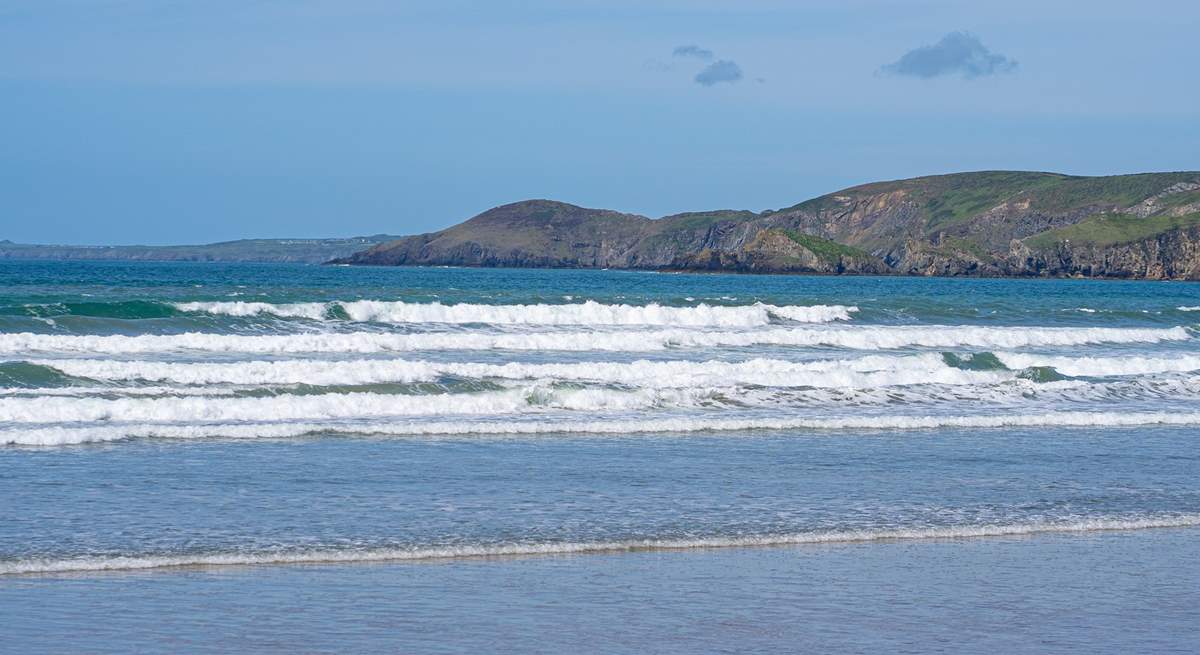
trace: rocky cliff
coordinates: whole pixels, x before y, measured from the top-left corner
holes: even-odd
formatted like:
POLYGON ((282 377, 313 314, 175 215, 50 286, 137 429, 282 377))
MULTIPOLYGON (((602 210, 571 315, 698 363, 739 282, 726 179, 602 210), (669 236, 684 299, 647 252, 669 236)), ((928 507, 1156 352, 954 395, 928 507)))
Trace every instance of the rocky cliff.
POLYGON ((782 209, 759 212, 726 210, 675 215, 657 219, 539 199, 500 206, 448 229, 387 242, 336 261, 344 263, 380 265, 445 265, 515 267, 585 267, 844 274, 887 274, 969 276, 1076 276, 1163 279, 1200 279, 1200 172, 1162 173, 1104 177, 1081 177, 1047 173, 993 171, 925 177, 857 186, 782 209))

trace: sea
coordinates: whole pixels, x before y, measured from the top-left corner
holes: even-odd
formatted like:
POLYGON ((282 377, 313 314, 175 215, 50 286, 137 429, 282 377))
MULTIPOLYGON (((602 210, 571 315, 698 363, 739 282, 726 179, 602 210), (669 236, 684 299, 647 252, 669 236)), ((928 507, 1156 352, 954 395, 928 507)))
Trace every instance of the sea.
POLYGON ((975 652, 1196 652, 1200 641, 1200 284, 1167 282, 726 275, 620 271, 345 267, 278 264, 47 262, 0 261, 0 652, 397 652, 416 653, 975 652))

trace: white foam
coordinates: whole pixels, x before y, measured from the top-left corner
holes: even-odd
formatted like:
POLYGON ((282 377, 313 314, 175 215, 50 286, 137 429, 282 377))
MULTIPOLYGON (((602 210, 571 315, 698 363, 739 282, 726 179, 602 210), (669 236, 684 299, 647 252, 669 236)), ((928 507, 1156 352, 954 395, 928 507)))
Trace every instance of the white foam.
POLYGON ((527 542, 450 546, 417 546, 405 548, 345 549, 252 552, 232 552, 205 554, 26 559, 0 562, 0 575, 54 574, 201 567, 282 565, 291 564, 341 564, 379 562, 398 562, 449 559, 549 555, 572 555, 731 548, 797 546, 820 544, 847 544, 898 541, 947 540, 1179 528, 1200 527, 1200 513, 1119 518, 1104 517, 1018 523, 879 529, 847 529, 744 536, 695 538, 657 538, 584 542, 527 542))
POLYGON ((1007 368, 1016 369, 1038 366, 1050 366, 1064 375, 1097 377, 1138 375, 1173 372, 1187 372, 1200 370, 1200 356, 1192 355, 1178 355, 1170 358, 1150 357, 1072 357, 1000 352, 995 355, 1007 368))
POLYGON ((658 388, 676 388, 742 385, 868 388, 929 383, 956 385, 994 382, 1014 377, 1011 373, 967 371, 947 366, 940 355, 932 353, 912 356, 871 356, 853 359, 794 362, 775 359, 755 359, 739 362, 711 361, 654 361, 561 363, 539 364, 521 363, 491 364, 369 359, 350 361, 324 361, 304 360, 209 363, 91 360, 38 360, 36 364, 53 367, 67 375, 100 380, 141 380, 187 384, 279 384, 354 385, 389 382, 406 383, 435 380, 444 376, 537 380, 573 380, 658 388))
POLYGON ((178 303, 173 306, 183 311, 235 316, 270 315, 324 320, 334 315, 333 309, 340 309, 351 321, 403 324, 439 323, 462 324, 478 323, 512 325, 641 325, 707 327, 754 327, 770 324, 772 316, 796 322, 819 323, 848 320, 857 307, 834 305, 799 306, 774 306, 761 303, 745 306, 718 306, 703 304, 690 307, 673 307, 652 303, 644 306, 603 304, 595 301, 567 304, 535 304, 511 305, 419 303, 363 300, 345 302, 281 304, 236 301, 178 303))
POLYGON ((797 322, 808 323, 829 323, 829 322, 850 320, 850 314, 859 311, 857 306, 834 306, 816 305, 814 306, 767 306, 769 313, 774 316, 797 322))
POLYGON ((66 424, 86 422, 101 422, 182 424, 210 422, 219 423, 304 420, 309 421, 381 419, 417 416, 498 416, 526 412, 543 412, 550 409, 627 411, 663 405, 688 406, 693 399, 706 397, 711 391, 703 389, 694 389, 657 392, 644 390, 625 391, 608 389, 552 389, 534 386, 525 388, 476 393, 425 395, 405 395, 366 393, 293 395, 287 394, 264 397, 222 397, 188 396, 153 398, 56 398, 52 403, 40 398, 0 397, 0 423, 27 424, 66 424))
POLYGON ((1115 401, 1131 401, 1153 399, 1176 401, 1200 398, 1200 378, 1154 380, 1135 378, 1114 382, 1097 383, 1074 380, 1039 382, 1018 378, 996 384, 948 386, 942 385, 917 385, 905 387, 881 387, 869 389, 824 388, 804 389, 740 389, 726 397, 748 407, 779 408, 785 406, 802 408, 884 408, 907 407, 909 412, 916 413, 925 408, 986 408, 990 411, 1036 412, 1087 402, 1096 403, 1102 408, 1115 401))
POLYGON ((228 301, 219 302, 189 302, 172 304, 176 309, 186 312, 205 313, 241 317, 264 315, 269 315, 292 318, 304 318, 314 320, 323 320, 327 317, 328 307, 325 303, 301 303, 279 304, 260 302, 228 301))
MULTIPOLYGON (((979 429, 1018 427, 1090 427, 1183 426, 1200 425, 1200 412, 1059 412, 1023 414, 949 416, 927 415, 888 415, 818 418, 786 416, 739 418, 718 418, 693 412, 687 415, 641 419, 584 419, 560 416, 540 420, 515 416, 502 420, 372 420, 363 422, 331 421, 295 421, 268 423, 153 424, 146 422, 124 425, 57 426, 8 429, 0 431, 0 444, 38 446, 53 446, 112 441, 134 438, 196 439, 209 437, 241 439, 297 437, 314 434, 333 434, 395 436, 413 436, 581 434, 616 435, 705 432, 741 432, 757 430, 920 430, 946 428, 979 429)), ((248 404, 241 410, 227 413, 243 416, 252 409, 248 404)), ((241 419, 254 422, 262 416, 241 419)))
MULTIPOLYGON (((818 409, 907 406, 915 413, 922 407, 987 407, 994 410, 1035 411, 1058 407, 1060 403, 1127 401, 1142 399, 1163 399, 1179 401, 1200 397, 1200 377, 1133 377, 1111 382, 1087 382, 1080 380, 1037 382, 1021 378, 1012 373, 972 373, 978 376, 959 383, 934 383, 916 373, 905 373, 901 379, 873 372, 842 377, 819 374, 819 382, 830 384, 876 384, 880 386, 785 386, 795 381, 785 379, 775 386, 746 383, 730 386, 730 379, 715 381, 712 386, 699 386, 699 380, 689 379, 678 383, 694 386, 666 387, 670 380, 651 380, 641 388, 674 393, 656 393, 657 407, 698 406, 708 408, 782 410, 797 412, 818 409), (989 380, 989 375, 1006 376, 998 381, 989 380), (915 378, 916 383, 899 386, 915 378)), ((115 387, 111 386, 11 389, 0 389, 0 395, 32 398, 41 396, 100 397, 115 398, 130 396, 236 396, 237 386, 202 386, 115 387)), ((567 398, 573 394, 582 400, 591 390, 565 388, 555 384, 549 405, 568 409, 567 398)), ((643 395, 611 395, 614 389, 596 389, 597 393, 609 396, 608 408, 615 408, 621 399, 632 409, 638 409, 643 395)), ((554 384, 553 379, 521 380, 517 384, 554 384)), ((291 393, 286 385, 273 392, 287 395, 291 393)))
POLYGON ((823 326, 732 331, 684 330, 623 330, 582 333, 542 332, 497 334, 483 332, 400 334, 374 332, 289 334, 285 335, 236 335, 205 333, 189 333, 170 335, 55 335, 24 333, 0 334, 0 353, 23 355, 34 353, 140 354, 178 352, 218 352, 272 354, 301 353, 367 353, 448 350, 512 350, 646 352, 672 348, 778 346, 826 346, 860 350, 880 350, 913 347, 942 348, 969 347, 993 350, 1040 346, 1073 346, 1103 343, 1153 343, 1191 339, 1186 328, 1063 328, 1035 327, 915 326, 823 326))
POLYGON ((167 386, 123 387, 101 386, 72 386, 70 387, 50 387, 28 388, 18 387, 0 388, 0 396, 35 397, 39 396, 62 397, 74 397, 103 395, 126 396, 167 396, 176 395, 199 396, 228 396, 236 394, 236 390, 229 388, 181 387, 167 386))
POLYGON ((1176 310, 1187 312, 1191 312, 1200 311, 1200 306, 1179 306, 1176 310))

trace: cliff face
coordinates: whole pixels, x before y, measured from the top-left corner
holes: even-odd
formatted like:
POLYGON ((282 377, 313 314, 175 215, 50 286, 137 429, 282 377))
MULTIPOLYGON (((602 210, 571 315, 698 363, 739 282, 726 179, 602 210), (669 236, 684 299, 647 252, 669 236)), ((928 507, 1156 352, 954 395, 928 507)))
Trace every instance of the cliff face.
POLYGON ((501 206, 441 232, 403 238, 335 261, 339 263, 383 265, 445 265, 498 267, 637 268, 650 269, 727 270, 748 272, 885 273, 890 270, 879 259, 861 251, 814 236, 769 226, 751 212, 719 212, 677 215, 657 220, 603 210, 586 209, 552 201, 537 200, 501 206))
POLYGON ((1026 172, 981 172, 919 178, 854 187, 780 210, 759 213, 727 210, 676 215, 657 219, 542 200, 526 201, 496 208, 446 230, 385 243, 336 261, 355 264, 626 268, 860 274, 1008 276, 1082 276, 1164 279, 1200 279, 1200 173, 1165 173, 1093 178, 1026 172))
POLYGON ((1029 271, 1052 276, 1080 275, 1087 277, 1099 277, 1192 280, 1200 280, 1200 224, 1171 230, 1140 241, 1102 246, 1091 243, 1074 243, 1060 242, 1049 250, 1034 252, 1020 244, 1013 245, 1013 270, 1029 271))

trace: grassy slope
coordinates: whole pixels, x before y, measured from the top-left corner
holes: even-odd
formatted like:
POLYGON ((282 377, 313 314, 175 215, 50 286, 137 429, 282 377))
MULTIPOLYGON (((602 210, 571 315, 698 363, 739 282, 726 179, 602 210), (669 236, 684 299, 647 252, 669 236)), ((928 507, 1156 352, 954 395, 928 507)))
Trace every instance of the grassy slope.
POLYGON ((840 205, 838 198, 858 198, 899 192, 923 204, 931 228, 943 227, 968 218, 997 205, 1019 193, 1053 184, 1069 177, 1060 174, 1016 171, 983 171, 977 172, 930 176, 860 185, 808 200, 778 211, 818 211, 840 205))
POLYGON ((597 244, 608 238, 622 239, 638 234, 648 220, 644 217, 597 209, 585 208, 555 201, 534 200, 515 203, 491 209, 464 222, 434 234, 431 243, 451 248, 461 244, 473 242, 486 245, 490 249, 499 253, 520 252, 549 259, 569 260, 576 255, 575 244, 597 244))
POLYGON ((794 242, 808 250, 820 259, 827 262, 837 262, 841 257, 852 258, 867 258, 871 257, 865 251, 816 236, 798 233, 792 230, 781 230, 785 235, 794 242))
POLYGON ((1099 214, 1067 227, 1045 232, 1026 239, 1025 243, 1032 248, 1041 249, 1053 247, 1057 242, 1068 241, 1084 243, 1099 246, 1107 246, 1133 242, 1149 238, 1170 230, 1200 224, 1200 212, 1183 216, 1160 215, 1143 218, 1126 214, 1099 214))
POLYGON ((664 217, 655 221, 655 224, 663 229, 706 229, 716 223, 723 221, 739 221, 751 219, 757 215, 752 212, 743 210, 718 210, 714 211, 682 213, 664 217))
MULTIPOLYGON (((1157 173, 1096 177, 1083 177, 1037 172, 982 171, 867 184, 819 197, 781 211, 796 210, 815 212, 841 207, 845 198, 858 199, 900 192, 907 199, 920 205, 925 218, 924 233, 930 234, 969 222, 982 213, 1008 202, 1028 203, 1029 211, 1047 214, 1063 214, 1094 209, 1096 213, 1073 225, 1039 234, 1026 239, 1027 246, 1046 249, 1063 240, 1108 246, 1150 238, 1167 231, 1200 223, 1200 215, 1193 214, 1177 217, 1159 215, 1142 219, 1126 214, 1100 213, 1131 207, 1177 183, 1200 180, 1200 172, 1157 173)), ((932 250, 965 251, 983 260, 992 258, 985 248, 968 236, 949 238, 932 250)), ((1185 192, 1165 197, 1159 203, 1163 210, 1200 202, 1200 192, 1185 192)))
POLYGON ((1069 178, 1057 174, 996 171, 978 173, 942 176, 936 178, 924 178, 933 181, 920 190, 925 197, 925 208, 927 219, 926 229, 931 232, 949 227, 967 220, 1003 203, 1028 193, 1035 193, 1060 185, 1069 178))
POLYGON ((1199 175, 1195 172, 1179 173, 1158 173, 1097 177, 1065 177, 1061 182, 1039 190, 1031 196, 1033 209, 1051 212, 1060 212, 1089 206, 1106 205, 1128 207, 1162 191, 1175 183, 1195 180, 1199 175))
POLYGON ((1161 199, 1159 204, 1164 210, 1187 205, 1200 203, 1200 191, 1194 191, 1192 192, 1185 192, 1173 194, 1161 199))
POLYGON ((1032 209, 1055 212, 1096 205, 1130 206, 1178 182, 1193 181, 1200 177, 1198 172, 1158 173, 1096 177, 1080 177, 1052 173, 1013 171, 981 171, 922 177, 860 185, 809 200, 778 211, 808 210, 817 211, 837 205, 838 197, 860 197, 900 192, 923 203, 931 229, 942 228, 967 219, 1009 200, 1028 198, 1032 209))

